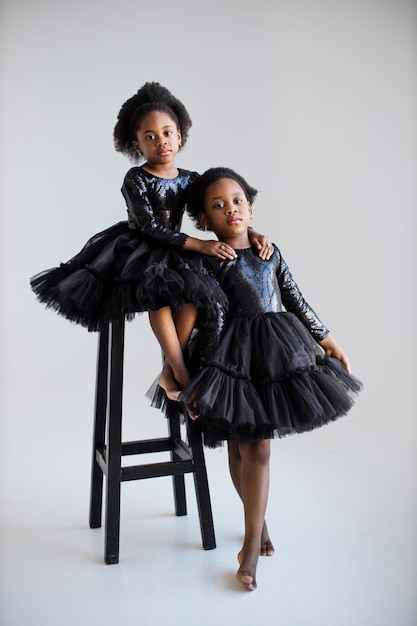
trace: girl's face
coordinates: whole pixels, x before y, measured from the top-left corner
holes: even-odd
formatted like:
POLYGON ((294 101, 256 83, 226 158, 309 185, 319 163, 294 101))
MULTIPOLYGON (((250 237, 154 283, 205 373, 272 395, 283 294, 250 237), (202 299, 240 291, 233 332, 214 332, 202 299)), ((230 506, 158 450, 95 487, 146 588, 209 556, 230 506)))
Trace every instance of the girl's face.
POLYGON ((200 221, 203 226, 206 226, 216 234, 222 240, 242 238, 247 237, 247 229, 252 217, 252 208, 246 197, 244 190, 234 179, 224 178, 211 184, 206 191, 204 205, 204 212, 200 214, 200 221))
POLYGON ((135 134, 137 139, 132 143, 138 153, 143 155, 149 166, 167 165, 173 161, 179 150, 181 143, 181 134, 172 118, 165 112, 155 110, 146 115, 141 121, 139 126, 135 134))

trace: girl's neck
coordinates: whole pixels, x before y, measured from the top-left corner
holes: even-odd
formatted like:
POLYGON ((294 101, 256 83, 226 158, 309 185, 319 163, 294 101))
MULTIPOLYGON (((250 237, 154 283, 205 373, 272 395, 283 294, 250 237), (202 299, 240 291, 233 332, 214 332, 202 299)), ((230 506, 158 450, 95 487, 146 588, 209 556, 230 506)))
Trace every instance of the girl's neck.
POLYGON ((221 235, 217 234, 218 239, 226 243, 234 249, 241 249, 250 248, 251 246, 247 232, 246 233, 235 237, 222 237, 221 235))
POLYGON ((142 169, 153 175, 161 178, 172 179, 177 177, 179 172, 177 167, 172 163, 164 165, 151 165, 147 162, 142 165, 142 169))

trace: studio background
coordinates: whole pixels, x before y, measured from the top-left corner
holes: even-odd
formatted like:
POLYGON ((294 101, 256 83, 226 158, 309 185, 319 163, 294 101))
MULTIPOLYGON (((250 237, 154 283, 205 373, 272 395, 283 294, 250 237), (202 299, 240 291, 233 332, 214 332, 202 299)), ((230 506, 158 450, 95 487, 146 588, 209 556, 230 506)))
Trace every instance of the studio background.
MULTIPOLYGON (((110 624, 117 618, 121 624, 213 624, 223 613, 234 624, 243 618, 292 626, 416 626, 416 566, 415 273, 417 4, 410 0, 309 0, 178 2, 3 0, 0 9, 1 107, 1 449, 2 527, 0 621, 4 626, 110 624), (218 164, 233 168, 261 191, 254 205, 254 226, 278 244, 305 296, 347 352, 355 373, 366 386, 349 416, 314 433, 275 441, 272 446, 270 502, 267 517, 277 555, 259 563, 257 592, 242 594, 232 581, 243 528, 241 506, 230 483, 226 449, 206 451, 218 547, 214 552, 202 552, 192 484, 188 483, 190 513, 186 519, 174 517, 170 478, 127 483, 122 486, 121 559, 119 566, 103 566, 103 532, 88 529, 88 501, 97 337, 42 308, 29 289, 29 276, 71 258, 91 235, 127 216, 120 188, 130 161, 114 151, 112 133, 120 105, 146 81, 158 80, 184 102, 194 122, 186 147, 177 158, 178 166, 199 171, 218 164)), ((160 369, 160 350, 144 315, 127 326, 124 434, 134 438, 165 435, 164 417, 149 407, 144 394, 160 369)), ((181 230, 196 234, 187 218, 181 230)))

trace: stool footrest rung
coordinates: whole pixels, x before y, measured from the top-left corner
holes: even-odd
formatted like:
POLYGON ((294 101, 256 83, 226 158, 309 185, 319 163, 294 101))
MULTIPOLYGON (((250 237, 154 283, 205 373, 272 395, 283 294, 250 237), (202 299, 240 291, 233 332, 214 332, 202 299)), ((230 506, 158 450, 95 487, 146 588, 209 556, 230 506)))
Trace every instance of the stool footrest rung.
POLYGON ((153 463, 134 466, 123 467, 121 470, 121 480, 125 481, 166 476, 175 476, 182 475, 186 473, 190 473, 194 471, 194 469, 192 461, 169 461, 167 462, 153 463))
POLYGON ((172 442, 170 438, 161 438, 157 439, 152 439, 137 441, 125 442, 121 444, 122 452, 122 456, 157 452, 170 451, 172 450, 172 442))
MULTIPOLYGON (((191 451, 188 445, 180 439, 172 440, 166 438, 122 443, 122 456, 129 455, 144 454, 158 452, 171 451, 178 457, 175 461, 157 462, 120 467, 120 480, 124 481, 172 475, 173 476, 189 473, 194 471, 191 451)), ((96 459, 103 473, 107 476, 107 450, 105 446, 96 450, 96 459)))

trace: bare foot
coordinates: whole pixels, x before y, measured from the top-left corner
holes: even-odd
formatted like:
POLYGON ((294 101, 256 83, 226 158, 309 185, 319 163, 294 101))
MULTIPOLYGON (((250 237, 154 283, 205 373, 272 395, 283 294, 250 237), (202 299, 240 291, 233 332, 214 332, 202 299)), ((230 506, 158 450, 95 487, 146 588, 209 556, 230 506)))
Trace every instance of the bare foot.
POLYGON ((160 375, 158 381, 159 386, 164 390, 169 399, 178 402, 182 390, 189 384, 190 380, 189 373, 185 366, 177 371, 172 369, 169 363, 165 361, 160 375))
POLYGON ((236 574, 236 580, 244 586, 248 591, 254 591, 257 587, 256 578, 255 576, 256 572, 257 556, 253 559, 248 558, 246 552, 242 549, 238 555, 238 559, 240 566, 236 574))
POLYGON ((166 367, 164 366, 159 377, 158 382, 159 386, 164 390, 167 396, 170 400, 177 401, 181 392, 178 384, 174 377, 173 373, 170 367, 166 367))
POLYGON ((274 547, 270 539, 267 527, 266 522, 264 522, 261 539, 261 545, 260 556, 273 556, 275 551, 274 547))

